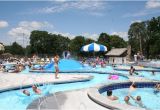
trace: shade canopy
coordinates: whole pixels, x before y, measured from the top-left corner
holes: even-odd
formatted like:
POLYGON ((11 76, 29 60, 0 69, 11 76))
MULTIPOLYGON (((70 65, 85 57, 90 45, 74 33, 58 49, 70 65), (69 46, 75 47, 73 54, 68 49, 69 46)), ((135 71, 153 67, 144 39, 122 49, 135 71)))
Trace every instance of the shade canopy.
POLYGON ((81 51, 88 52, 103 52, 107 51, 107 47, 106 46, 95 43, 91 43, 91 44, 86 45, 81 48, 81 51))

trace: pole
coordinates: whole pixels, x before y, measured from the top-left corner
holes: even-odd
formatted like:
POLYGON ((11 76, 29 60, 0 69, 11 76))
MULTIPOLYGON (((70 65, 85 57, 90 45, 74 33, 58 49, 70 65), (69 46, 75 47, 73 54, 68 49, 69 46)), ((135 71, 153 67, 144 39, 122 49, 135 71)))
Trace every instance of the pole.
POLYGON ((24 32, 23 35, 23 47, 25 47, 24 44, 24 32))

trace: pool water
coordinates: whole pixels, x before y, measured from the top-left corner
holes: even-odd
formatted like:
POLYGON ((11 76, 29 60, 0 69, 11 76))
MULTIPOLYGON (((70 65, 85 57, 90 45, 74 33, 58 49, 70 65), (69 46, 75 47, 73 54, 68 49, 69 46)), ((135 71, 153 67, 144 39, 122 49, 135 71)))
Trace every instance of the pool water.
MULTIPOLYGON (((147 110, 149 109, 150 110, 160 110, 160 105, 159 107, 160 101, 160 92, 156 94, 154 93, 154 89, 152 88, 137 88, 137 90, 130 94, 132 95, 132 96, 136 98, 136 96, 141 96, 142 101, 145 106, 147 110)), ((124 101, 124 97, 128 94, 128 90, 130 89, 126 88, 122 88, 124 89, 119 89, 113 90, 113 95, 118 96, 119 98, 118 102, 122 103, 126 103, 124 101)), ((130 102, 133 106, 137 106, 138 108, 138 106, 130 97, 130 102)), ((106 96, 106 93, 103 93, 104 96, 106 96)))
MULTIPOLYGON (((135 76, 142 77, 153 80, 160 80, 160 72, 155 72, 155 75, 152 75, 152 72, 144 71, 139 71, 135 73, 138 73, 138 75, 134 74, 132 75, 135 76)), ((117 71, 115 72, 121 73, 125 75, 129 75, 129 72, 127 71, 117 71)))
POLYGON ((156 80, 160 80, 160 72, 155 72, 155 75, 152 75, 152 72, 141 71, 141 73, 140 71, 138 76, 144 77, 148 79, 156 80))
MULTIPOLYGON (((26 108, 33 100, 38 98, 39 97, 46 95, 50 93, 54 93, 60 91, 72 90, 76 89, 80 89, 90 87, 96 85, 94 84, 105 83, 112 82, 112 80, 108 80, 108 74, 104 74, 90 73, 80 73, 82 74, 86 74, 93 75, 94 77, 93 79, 89 81, 81 82, 61 84, 55 84, 57 85, 51 84, 44 84, 44 85, 39 87, 42 91, 42 95, 38 95, 34 94, 31 88, 26 89, 31 92, 31 96, 26 96, 22 94, 23 89, 19 90, 16 90, 0 93, 0 110, 25 110, 26 108)), ((127 80, 127 78, 125 77, 119 76, 119 80, 127 80)), ((71 74, 73 73, 68 73, 71 74)))

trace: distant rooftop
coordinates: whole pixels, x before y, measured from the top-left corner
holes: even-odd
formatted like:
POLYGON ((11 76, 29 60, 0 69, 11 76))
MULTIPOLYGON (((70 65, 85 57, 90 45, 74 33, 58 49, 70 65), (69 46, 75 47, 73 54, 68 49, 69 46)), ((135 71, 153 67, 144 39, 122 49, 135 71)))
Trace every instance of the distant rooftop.
POLYGON ((107 56, 120 56, 127 52, 127 48, 114 48, 110 50, 106 55, 107 56))

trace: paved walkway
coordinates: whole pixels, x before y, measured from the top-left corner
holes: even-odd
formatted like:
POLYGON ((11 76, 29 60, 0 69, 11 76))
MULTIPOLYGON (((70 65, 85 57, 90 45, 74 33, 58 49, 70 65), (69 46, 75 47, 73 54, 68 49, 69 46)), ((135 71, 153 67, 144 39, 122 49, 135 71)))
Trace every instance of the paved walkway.
POLYGON ((27 110, 110 110, 106 108, 97 104, 90 99, 89 98, 87 94, 88 89, 82 89, 80 90, 76 90, 64 92, 58 92, 49 96, 41 98, 40 100, 39 98, 39 101, 36 100, 28 106, 27 110), (37 104, 38 103, 40 104, 37 104))
POLYGON ((23 86, 27 86, 35 84, 52 83, 70 82, 75 81, 75 82, 77 81, 90 80, 92 77, 90 75, 76 74, 66 74, 68 73, 63 74, 59 74, 60 79, 55 79, 54 76, 54 74, 46 74, 48 73, 42 74, 25 74, 9 73, 0 73, 0 91, 6 90, 8 89, 15 88, 19 87, 19 88, 23 86))

